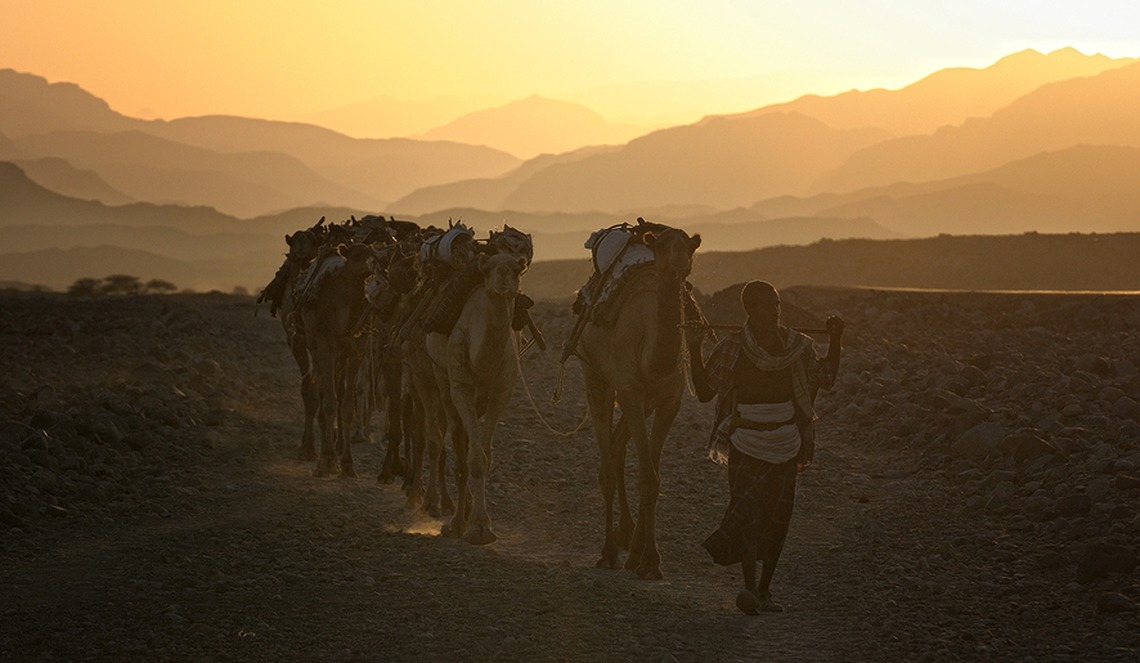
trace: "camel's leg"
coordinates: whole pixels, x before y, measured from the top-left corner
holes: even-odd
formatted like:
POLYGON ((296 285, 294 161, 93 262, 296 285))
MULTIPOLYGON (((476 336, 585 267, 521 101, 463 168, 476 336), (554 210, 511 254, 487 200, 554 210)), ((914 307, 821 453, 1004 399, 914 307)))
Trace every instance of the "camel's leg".
POLYGON ((625 568, 636 572, 640 577, 648 579, 661 579, 660 558, 655 539, 655 511, 660 488, 660 448, 654 449, 654 443, 646 429, 645 414, 645 405, 641 392, 627 391, 618 395, 627 426, 637 452, 638 470, 639 506, 632 544, 625 568))
POLYGON ((429 515, 437 518, 454 512, 454 504, 448 491, 446 476, 446 446, 447 420, 436 375, 437 371, 429 362, 422 349, 411 350, 413 362, 409 366, 412 390, 421 408, 422 424, 420 430, 429 455, 430 462, 424 509, 429 515))
MULTIPOLYGON (((355 405, 353 409, 353 416, 351 440, 352 444, 366 444, 372 442, 371 428, 372 416, 376 408, 377 393, 372 383, 374 370, 370 363, 372 359, 372 355, 363 355, 361 359, 360 367, 357 371, 357 377, 351 382, 354 386, 353 392, 356 397, 355 405)), ((365 345, 362 350, 367 352, 369 346, 365 345)), ((367 339, 364 343, 371 344, 371 339, 367 339)))
POLYGON ((402 360, 398 355, 389 357, 384 361, 382 369, 387 405, 385 420, 387 449, 379 480, 384 483, 392 483, 397 476, 407 476, 407 467, 400 454, 403 431, 401 423, 402 411, 402 374, 402 360))
POLYGON ((315 383, 319 401, 318 419, 321 436, 320 454, 313 474, 317 477, 329 476, 336 466, 335 448, 337 404, 336 399, 336 387, 332 362, 332 349, 329 343, 317 342, 313 346, 314 351, 311 355, 313 361, 312 370, 315 374, 315 383))
POLYGON ((303 461, 311 461, 316 459, 315 437, 314 424, 319 406, 319 399, 316 380, 311 370, 310 361, 304 337, 299 334, 294 334, 290 344, 292 353, 301 373, 301 394, 304 410, 304 426, 301 444, 298 453, 299 459, 303 461))
POLYGON ((454 470, 457 492, 454 514, 449 525, 444 528, 447 536, 462 537, 466 532, 471 510, 471 498, 468 483, 469 470, 468 465, 468 437, 452 401, 450 383, 446 370, 434 364, 434 372, 440 408, 445 413, 447 437, 451 439, 456 457, 454 470))
MULTIPOLYGON (((493 531, 486 498, 487 484, 492 464, 494 430, 508 406, 513 388, 496 389, 487 395, 486 408, 481 419, 476 415, 474 407, 468 407, 474 402, 475 390, 474 385, 464 384, 461 391, 466 392, 464 399, 454 396, 465 429, 472 431, 470 457, 469 456, 473 504, 472 524, 465 538, 468 542, 478 545, 493 543, 497 538, 493 531)), ((456 393, 456 382, 453 381, 453 395, 456 393)))
POLYGON ((445 454, 445 437, 444 416, 434 384, 428 384, 417 375, 413 375, 415 389, 419 402, 422 420, 419 425, 418 429, 422 437, 422 443, 427 447, 429 463, 427 484, 423 509, 430 515, 437 518, 443 515, 444 496, 449 503, 451 497, 447 495, 446 480, 443 467, 445 454))
POLYGON ((339 375, 337 381, 340 390, 338 394, 337 403, 338 431, 337 435, 338 449, 340 453, 340 478, 354 478, 358 475, 354 471, 350 434, 360 387, 357 379, 361 363, 361 354, 354 349, 345 347, 338 359, 339 375))
POLYGON ((613 516, 613 499, 617 477, 612 446, 613 429, 614 391, 606 382, 585 369, 588 405, 595 431, 595 435, 599 451, 599 484, 603 498, 604 508, 604 540, 601 556, 596 565, 599 568, 618 568, 618 545, 614 537, 613 516))
POLYGON ((401 434, 409 448, 407 452, 408 460, 408 469, 405 475, 403 489, 407 497, 406 505, 411 509, 421 509, 424 505, 423 462, 426 440, 425 423, 421 404, 409 394, 405 394, 402 399, 401 416, 401 434))
POLYGON ((640 562, 634 569, 641 578, 661 579, 660 556, 656 543, 656 509, 660 491, 661 456, 665 440, 678 413, 681 400, 682 388, 678 382, 675 387, 666 390, 663 399, 656 402, 652 417, 653 421, 647 442, 647 455, 644 461, 639 449, 639 471, 650 472, 651 482, 641 481, 641 488, 647 491, 646 499, 641 500, 643 507, 639 509, 639 526, 644 525, 641 529, 642 541, 642 552, 640 562))
POLYGON ((470 519, 471 509, 471 494, 469 484, 469 438, 460 421, 459 417, 449 405, 445 404, 445 408, 448 412, 448 435, 452 440, 455 453, 455 476, 457 493, 453 516, 448 532, 449 536, 460 537, 465 536, 470 519))
POLYGON ((628 500, 625 471, 628 447, 630 440, 630 433, 624 422, 624 413, 614 428, 611 444, 612 464, 614 475, 614 481, 617 489, 619 522, 614 535, 615 541, 619 549, 628 551, 631 545, 634 529, 634 522, 631 516, 628 500))

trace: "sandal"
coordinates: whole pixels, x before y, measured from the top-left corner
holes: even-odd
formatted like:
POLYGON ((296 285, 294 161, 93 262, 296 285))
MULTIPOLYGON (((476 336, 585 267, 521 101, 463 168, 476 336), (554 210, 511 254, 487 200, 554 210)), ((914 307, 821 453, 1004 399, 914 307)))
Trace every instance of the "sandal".
POLYGON ((737 594, 736 600, 736 604, 739 610, 744 613, 750 615, 758 615, 760 611, 761 602, 758 596, 752 590, 744 589, 737 594))
MULTIPOLYGON (((761 612, 783 612, 784 608, 782 605, 773 601, 770 593, 766 593, 763 595, 758 597, 757 603, 758 601, 757 609, 761 612)), ((738 607, 739 605, 739 596, 738 598, 738 607)))

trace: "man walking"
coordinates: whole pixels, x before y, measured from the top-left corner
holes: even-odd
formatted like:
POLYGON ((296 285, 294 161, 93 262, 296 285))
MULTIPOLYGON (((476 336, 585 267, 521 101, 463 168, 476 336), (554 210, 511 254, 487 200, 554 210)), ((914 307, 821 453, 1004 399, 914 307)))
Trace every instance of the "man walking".
POLYGON ((748 614, 783 611, 783 607, 771 599, 770 586, 785 540, 793 507, 797 474, 812 463, 814 451, 814 401, 817 390, 831 388, 838 370, 843 321, 834 315, 825 321, 830 340, 827 357, 817 358, 811 337, 779 324, 780 296, 775 287, 763 281, 751 281, 741 291, 741 302, 748 319, 740 330, 728 334, 714 348, 706 364, 702 361, 701 346, 704 333, 688 338, 694 387, 702 403, 717 397, 716 416, 709 444, 711 458, 728 466, 730 502, 719 528, 702 543, 718 565, 742 564, 744 588, 737 596, 737 608, 748 614), (761 577, 757 583, 756 562, 761 562, 761 577))

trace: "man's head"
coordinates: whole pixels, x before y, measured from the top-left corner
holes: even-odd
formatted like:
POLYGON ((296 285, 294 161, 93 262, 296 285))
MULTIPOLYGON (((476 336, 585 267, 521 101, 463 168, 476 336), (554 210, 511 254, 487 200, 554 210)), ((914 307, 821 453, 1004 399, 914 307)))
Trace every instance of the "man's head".
POLYGON ((744 311, 753 323, 762 326, 774 326, 779 323, 780 307, 780 297, 776 288, 769 283, 757 280, 748 282, 741 291, 741 301, 744 311))

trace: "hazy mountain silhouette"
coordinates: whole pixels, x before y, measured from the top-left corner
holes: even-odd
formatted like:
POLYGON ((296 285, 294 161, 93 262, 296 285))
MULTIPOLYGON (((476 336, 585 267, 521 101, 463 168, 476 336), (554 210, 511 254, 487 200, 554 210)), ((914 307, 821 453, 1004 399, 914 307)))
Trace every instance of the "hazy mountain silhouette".
POLYGON ((387 96, 381 96, 313 113, 301 114, 291 118, 296 121, 318 125, 352 137, 373 138, 406 137, 422 133, 452 121, 469 113, 503 103, 503 98, 488 95, 444 95, 422 100, 408 100, 387 96))
POLYGON ((765 196, 806 191, 810 183, 858 150, 883 140, 887 135, 878 129, 836 130, 803 115, 774 113, 751 118, 714 118, 698 124, 661 130, 634 140, 616 151, 546 168, 520 184, 502 203, 505 208, 529 210, 619 210, 666 204, 704 204, 724 209, 749 204, 765 196))
POLYGON ((404 195, 420 187, 464 178, 498 176, 517 166, 521 161, 503 152, 484 147, 403 139, 381 140, 357 140, 317 126, 243 118, 213 117, 145 121, 124 116, 110 109, 106 103, 72 84, 50 84, 42 77, 0 69, 0 131, 16 142, 16 147, 0 145, 2 158, 66 157, 73 149, 84 153, 83 145, 71 148, 41 137, 50 133, 78 137, 101 133, 128 134, 135 131, 215 152, 217 161, 229 161, 228 170, 216 169, 217 175, 169 173, 190 168, 169 168, 169 162, 182 160, 186 153, 177 151, 165 155, 155 146, 157 174, 139 173, 130 168, 118 168, 115 176, 101 170, 114 160, 105 154, 98 167, 75 162, 76 167, 92 169, 121 191, 142 200, 161 201, 179 200, 191 204, 210 204, 242 214, 259 213, 323 201, 333 204, 377 206, 379 202, 404 195), (29 150, 28 143, 46 140, 53 146, 50 153, 29 150), (244 187, 252 194, 243 203, 234 199, 244 187), (269 201, 274 191, 282 189, 287 196, 269 201), (197 197, 195 187, 201 185, 207 193, 197 197), (302 178, 299 167, 305 166, 311 171, 302 178), (265 152, 258 156, 235 154, 242 152, 265 152), (155 197, 140 194, 156 188, 155 197), (131 179, 130 187, 115 178, 131 179))
POLYGON ((187 205, 206 205, 237 216, 250 216, 267 211, 325 202, 335 202, 368 208, 381 206, 380 201, 329 181, 297 159, 279 152, 242 152, 224 154, 163 139, 142 131, 110 133, 80 132, 55 132, 19 138, 15 141, 22 150, 43 156, 61 158, 78 167, 95 171, 114 188, 138 200, 187 205))
POLYGON ((543 98, 535 95, 497 107, 472 112, 449 123, 413 137, 428 140, 449 140, 475 145, 485 145, 503 150, 521 158, 531 158, 540 154, 557 154, 576 150, 582 146, 616 144, 624 143, 647 132, 646 128, 610 123, 593 111, 581 105, 543 98))
POLYGON ((971 117, 985 117, 1045 84, 1072 78, 1089 76, 1137 62, 1135 58, 1112 59, 1100 54, 1087 56, 1072 48, 1064 48, 1045 54, 1029 49, 1005 57, 986 68, 949 68, 940 70, 912 84, 897 90, 876 89, 865 91, 854 90, 833 96, 806 95, 790 102, 771 105, 741 115, 746 117, 772 112, 800 112, 836 128, 879 127, 897 136, 932 133, 941 126, 959 124, 971 117))
MULTIPOLYGON (((739 251, 781 245, 804 245, 823 239, 867 238, 872 239, 893 239, 901 237, 900 233, 888 229, 868 218, 830 218, 812 217, 763 220, 755 219, 726 222, 711 221, 706 218, 691 218, 681 222, 669 220, 671 224, 682 227, 690 234, 696 233, 702 236, 701 249, 709 251, 739 251)), ((612 224, 592 225, 589 229, 560 232, 532 230, 536 260, 582 259, 590 257, 590 251, 584 248, 584 242, 592 230, 612 224)), ((508 222, 527 229, 536 227, 525 223, 525 217, 513 217, 508 222)), ((666 221, 659 217, 649 217, 655 221, 666 221)), ((558 225, 548 225, 549 229, 558 225)))
POLYGON ((845 191, 902 181, 917 182, 941 179, 987 170, 1037 153, 1065 148, 1078 144, 1140 145, 1140 115, 1135 111, 1140 105, 1140 63, 1103 72, 1093 77, 1071 79, 1043 86, 983 119, 971 119, 957 127, 944 127, 932 135, 899 138, 868 147, 855 154, 842 166, 815 183, 814 191, 845 191))
MULTIPOLYGON (((223 153, 242 152, 286 152, 337 184, 367 193, 373 200, 391 200, 426 184, 447 182, 474 177, 495 177, 503 174, 521 164, 519 159, 499 150, 447 141, 425 141, 406 139, 355 139, 324 128, 311 125, 225 116, 206 116, 153 123, 146 131, 165 138, 223 153)), ((351 201, 342 199, 341 204, 356 205, 351 201)))
MULTIPOLYGON (((50 251, 67 250, 66 257, 80 256, 83 269, 116 270, 147 277, 174 280, 182 287, 205 288, 260 287, 275 271, 286 248, 282 235, 313 224, 321 215, 337 222, 362 213, 351 210, 305 208, 252 219, 237 219, 208 208, 187 208, 137 203, 116 207, 61 196, 31 181, 17 166, 0 162, 0 187, 8 194, 0 210, 0 262, 23 267, 37 260, 58 260, 61 254, 50 251), (107 251, 106 260, 76 250, 98 247, 107 251), (162 262, 159 258, 175 260, 178 264, 162 262)), ((829 219, 821 218, 762 220, 743 209, 728 213, 686 217, 683 222, 664 219, 705 235, 705 245, 715 250, 751 248, 783 243, 807 243, 823 237, 892 237, 896 235, 868 219, 829 219)), ((591 231, 633 219, 622 214, 541 214, 489 212, 467 208, 448 211, 411 219, 423 224, 446 225, 448 219, 461 219, 483 232, 506 223, 533 233, 538 261, 589 256, 582 244, 591 231)), ((0 276, 43 283, 58 289, 70 284, 76 277, 71 266, 43 264, 24 277, 17 271, 0 271, 0 276)), ((99 270, 86 275, 103 276, 99 270)))
POLYGON ((1078 145, 1062 150, 1034 155, 987 171, 949 179, 866 188, 844 194, 824 194, 808 197, 780 197, 758 202, 749 209, 763 219, 798 215, 848 218, 869 216, 884 225, 912 237, 947 233, 1009 234, 1029 231, 1060 232, 1075 230, 1094 232, 1140 232, 1140 190, 1134 184, 1140 180, 1140 147, 1078 145))
POLYGON ((139 227, 168 226, 190 234, 245 233, 271 234, 279 237, 300 228, 310 226, 322 216, 340 220, 352 215, 363 216, 364 211, 339 207, 300 208, 249 219, 240 219, 206 207, 189 207, 148 203, 134 203, 121 206, 109 206, 97 201, 82 200, 61 195, 34 182, 16 165, 8 162, 0 162, 0 189, 4 194, 0 201, 0 226, 27 225, 123 225, 139 227))
POLYGON ((112 110, 105 101, 94 96, 73 83, 50 83, 42 77, 0 68, 0 130, 11 138, 52 131, 121 131, 133 128, 138 121, 124 116, 112 110))
POLYGON ((65 196, 87 200, 97 200, 110 205, 120 205, 135 201, 134 199, 111 186, 93 171, 76 168, 64 158, 46 158, 12 161, 24 171, 31 180, 65 196))
POLYGON ((722 209, 749 204, 765 196, 806 190, 810 183, 859 149, 887 138, 881 130, 835 130, 805 115, 776 113, 741 119, 718 118, 705 123, 657 131, 622 146, 593 153, 578 153, 568 160, 557 158, 529 164, 509 176, 511 181, 464 182, 462 187, 452 186, 418 191, 392 205, 397 211, 443 209, 459 203, 460 193, 470 196, 489 209, 574 212, 634 210, 671 204, 706 205, 722 209))
POLYGON ((445 184, 423 187, 393 202, 389 207, 397 213, 419 215, 453 208, 466 207, 485 210, 501 210, 502 201, 515 189, 535 174, 552 165, 573 162, 592 156, 617 151, 618 147, 602 146, 585 148, 556 155, 542 155, 528 160, 510 172, 497 178, 467 178, 445 184))

